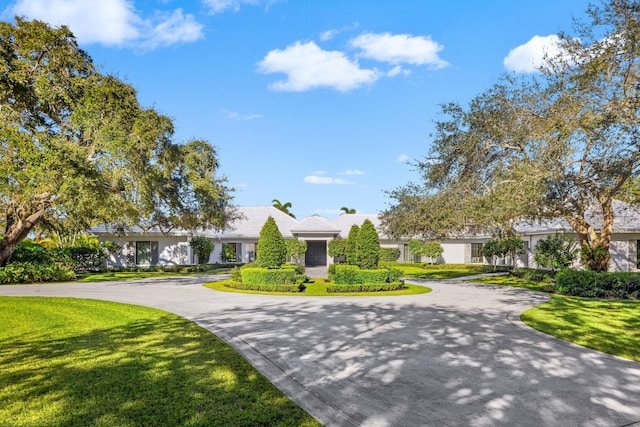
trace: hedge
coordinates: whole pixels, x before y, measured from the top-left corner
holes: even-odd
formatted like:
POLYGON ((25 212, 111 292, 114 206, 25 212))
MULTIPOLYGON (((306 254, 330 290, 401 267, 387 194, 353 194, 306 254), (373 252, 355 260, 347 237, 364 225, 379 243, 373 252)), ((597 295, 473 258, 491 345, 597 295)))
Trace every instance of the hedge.
POLYGON ((42 265, 27 263, 12 263, 0 269, 0 284, 19 283, 32 283, 41 282, 62 281, 75 280, 76 276, 74 271, 64 267, 54 264, 46 265, 42 265))
POLYGON ((223 286, 235 289, 246 290, 260 291, 273 292, 304 292, 307 287, 303 284, 250 284, 234 282, 231 282, 226 284, 223 286))
POLYGON ((596 272, 588 270, 579 270, 565 269, 557 273, 555 277, 556 289, 560 293, 574 296, 598 298, 635 299, 640 298, 640 273, 620 272, 596 272))
POLYGON ((351 265, 334 265, 336 266, 330 269, 330 278, 336 285, 351 284, 376 284, 396 282, 399 280, 402 275, 402 271, 396 268, 367 270, 351 265))
POLYGON ((292 285, 305 280, 306 276, 304 278, 297 274, 295 268, 281 268, 277 269, 257 268, 244 268, 241 270, 242 284, 279 285, 283 284, 288 285, 292 285))
POLYGON ((327 292, 332 293, 366 292, 392 291, 396 290, 400 290, 405 288, 404 282, 394 282, 392 283, 379 283, 357 284, 340 284, 330 285, 326 287, 327 292))

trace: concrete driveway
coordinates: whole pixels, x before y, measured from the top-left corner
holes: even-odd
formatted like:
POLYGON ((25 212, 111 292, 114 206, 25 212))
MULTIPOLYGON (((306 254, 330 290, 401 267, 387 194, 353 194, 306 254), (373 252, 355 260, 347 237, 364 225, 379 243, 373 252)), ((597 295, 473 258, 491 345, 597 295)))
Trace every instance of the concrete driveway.
POLYGON ((434 289, 433 293, 396 297, 281 297, 217 292, 199 286, 206 278, 179 278, 85 284, 55 284, 0 287, 0 295, 72 296, 132 303, 163 309, 191 319, 230 343, 291 398, 320 421, 328 425, 395 426, 620 426, 640 425, 640 363, 618 358, 560 341, 528 328, 519 321, 519 313, 547 300, 547 296, 520 289, 465 284, 458 282, 423 282, 434 289))

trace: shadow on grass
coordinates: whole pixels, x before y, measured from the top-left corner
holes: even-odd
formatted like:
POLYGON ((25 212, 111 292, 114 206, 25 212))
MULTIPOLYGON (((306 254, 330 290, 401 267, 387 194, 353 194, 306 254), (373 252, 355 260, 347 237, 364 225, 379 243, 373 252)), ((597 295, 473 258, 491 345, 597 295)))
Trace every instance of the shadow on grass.
POLYGON ((4 334, 0 342, 0 418, 3 425, 72 426, 101 425, 168 425, 177 426, 284 425, 288 426, 315 425, 315 421, 284 396, 230 347, 208 332, 181 318, 168 314, 152 320, 144 318, 114 327, 91 330, 80 334, 60 332, 60 325, 52 325, 48 330, 35 328, 18 336, 4 334))

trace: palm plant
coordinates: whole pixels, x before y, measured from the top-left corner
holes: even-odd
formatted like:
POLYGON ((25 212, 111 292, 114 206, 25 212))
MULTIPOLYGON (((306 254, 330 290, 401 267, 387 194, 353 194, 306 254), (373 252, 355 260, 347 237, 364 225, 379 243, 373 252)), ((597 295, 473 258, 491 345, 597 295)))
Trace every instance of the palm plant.
POLYGON ((344 211, 345 214, 354 214, 356 213, 356 209, 346 208, 348 207, 343 207, 339 210, 344 211))
POLYGON ((274 207, 279 210, 295 219, 295 215, 288 210, 292 208, 292 204, 289 202, 283 203, 277 199, 272 199, 273 207, 274 207))

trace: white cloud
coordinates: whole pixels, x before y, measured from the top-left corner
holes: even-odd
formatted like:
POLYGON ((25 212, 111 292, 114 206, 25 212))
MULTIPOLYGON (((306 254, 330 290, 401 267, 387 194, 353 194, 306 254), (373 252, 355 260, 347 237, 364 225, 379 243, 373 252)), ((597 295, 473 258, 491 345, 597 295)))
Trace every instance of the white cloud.
POLYGON ((325 31, 320 34, 320 40, 322 41, 326 41, 330 40, 336 36, 339 32, 338 30, 332 29, 334 30, 329 30, 325 31))
POLYGON ((56 26, 67 25, 82 44, 98 43, 109 46, 131 45, 137 47, 150 48, 197 40, 203 37, 202 25, 197 22, 192 14, 184 14, 180 8, 170 13, 155 13, 151 19, 143 19, 135 9, 132 0, 102 0, 94 2, 83 0, 19 0, 5 10, 4 14, 20 15, 32 19, 42 20, 56 26))
POLYGON ((346 170, 340 173, 340 175, 365 175, 365 172, 360 170, 355 169, 353 170, 346 170))
POLYGON ((268 86, 272 89, 278 91, 300 92, 322 87, 328 87, 342 92, 346 92, 376 81, 381 75, 377 70, 361 69, 356 61, 352 61, 341 51, 326 51, 322 49, 314 42, 301 43, 299 41, 283 50, 276 49, 269 52, 266 56, 258 65, 259 71, 266 74, 273 73, 283 73, 287 75, 287 79, 274 82, 268 86))
POLYGON ((235 111, 229 110, 223 110, 223 114, 224 113, 226 118, 234 120, 243 121, 253 120, 258 119, 264 117, 262 114, 253 113, 243 114, 235 111))
POLYGON ((404 154, 401 154, 397 159, 398 162, 406 163, 410 161, 411 159, 408 155, 404 154))
POLYGON ((559 39, 558 35, 540 36, 536 35, 524 44, 512 49, 503 61, 505 68, 513 72, 531 73, 538 72, 538 68, 544 64, 545 55, 548 57, 553 57, 558 55, 562 52, 559 46, 559 39))
POLYGON ((350 41, 351 46, 362 50, 362 56, 370 59, 397 64, 427 65, 435 69, 439 69, 448 66, 448 63, 439 57, 438 53, 443 49, 442 45, 434 41, 428 36, 414 36, 407 34, 396 34, 384 33, 380 34, 366 33, 355 38, 350 41))
POLYGON ((353 183, 344 179, 340 178, 335 178, 327 176, 309 175, 304 177, 303 181, 306 183, 315 184, 336 184, 340 185, 353 184, 353 183))
POLYGON ((405 69, 401 66, 399 65, 394 66, 391 70, 387 71, 386 76, 390 77, 394 77, 399 75, 401 74, 406 76, 407 75, 411 74, 411 70, 405 69))
POLYGON ((256 6, 264 3, 267 8, 273 4, 278 2, 281 0, 268 0, 264 1, 258 0, 203 0, 203 2, 209 9, 212 14, 224 13, 228 11, 237 12, 245 5, 256 6))

